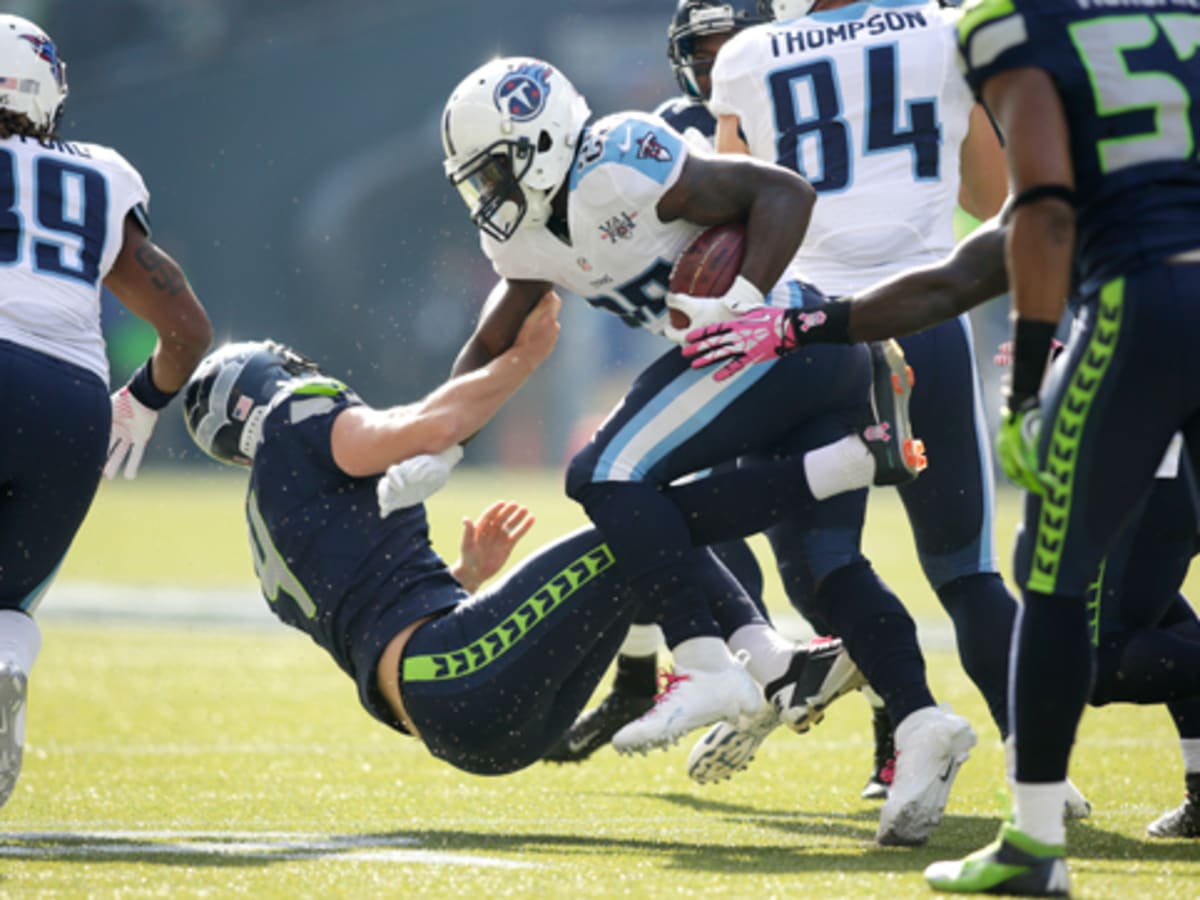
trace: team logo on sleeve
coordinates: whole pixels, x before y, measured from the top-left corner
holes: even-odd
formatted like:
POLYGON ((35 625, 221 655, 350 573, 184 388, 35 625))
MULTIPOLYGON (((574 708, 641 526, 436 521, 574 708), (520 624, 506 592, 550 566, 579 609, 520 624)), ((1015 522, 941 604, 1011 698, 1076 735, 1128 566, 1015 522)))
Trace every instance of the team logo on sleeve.
POLYGON ((494 92, 494 101, 498 109, 508 114, 516 122, 530 121, 544 110, 550 88, 549 79, 553 70, 548 66, 533 64, 527 64, 516 69, 499 82, 494 92))
POLYGON ((659 142, 654 132, 649 132, 637 139, 638 150, 637 158, 642 159, 648 158, 660 162, 670 162, 673 158, 670 150, 659 142))

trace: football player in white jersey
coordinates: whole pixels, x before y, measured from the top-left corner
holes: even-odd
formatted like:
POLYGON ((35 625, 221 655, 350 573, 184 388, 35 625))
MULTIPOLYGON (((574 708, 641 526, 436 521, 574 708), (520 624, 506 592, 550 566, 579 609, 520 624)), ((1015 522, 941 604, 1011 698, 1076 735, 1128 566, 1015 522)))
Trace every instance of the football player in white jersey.
MULTIPOLYGON (((757 0, 679 0, 667 32, 667 55, 681 93, 659 105, 654 112, 688 141, 698 151, 712 151, 716 122, 705 105, 710 93, 710 69, 720 47, 740 29, 765 21, 757 9, 757 0)), ((662 640, 651 610, 641 610, 631 626, 629 634, 617 658, 610 692, 596 705, 584 713, 545 758, 551 762, 581 762, 610 741, 616 730, 650 709, 657 690, 657 662, 662 640)), ((766 619, 770 617, 763 601, 764 576, 755 555, 744 539, 713 545, 712 551, 738 581, 766 619)), ((722 745, 722 755, 730 753, 729 745, 722 745)))
POLYGON ((158 413, 184 384, 212 338, 208 319, 179 266, 150 240, 146 215, 148 192, 138 172, 115 149, 60 139, 56 131, 67 93, 66 68, 51 38, 34 23, 13 15, 0 15, 0 382, 5 400, 7 438, 0 459, 0 806, 12 795, 21 766, 28 680, 42 640, 32 612, 49 585, 88 510, 102 474, 111 478, 123 465, 126 478, 135 476, 158 413), (159 333, 156 349, 126 385, 109 397, 109 373, 100 321, 100 291, 106 287, 159 333))
MULTIPOLYGON (((446 172, 465 200, 500 281, 454 367, 455 374, 476 369, 506 349, 536 302, 558 284, 633 324, 676 340, 688 329, 669 325, 667 309, 687 311, 693 324, 723 319, 750 305, 803 305, 808 286, 783 276, 804 234, 813 198, 806 182, 782 168, 748 159, 695 154, 662 119, 641 113, 619 113, 588 125, 588 105, 559 71, 539 59, 513 58, 492 61, 466 77, 451 95, 442 117, 446 172), (704 299, 666 294, 670 267, 705 225, 745 223, 746 251, 739 275, 724 297, 704 299)), ((729 648, 739 654, 784 719, 800 731, 813 723, 821 708, 795 690, 803 678, 804 655, 779 639, 743 596, 727 595, 729 581, 709 551, 689 547, 678 509, 665 502, 661 489, 679 477, 747 454, 804 451, 808 507, 845 490, 910 480, 923 465, 907 427, 907 376, 896 348, 881 345, 856 354, 814 355, 791 367, 791 356, 753 369, 751 378, 699 378, 674 346, 641 374, 620 404, 569 466, 566 491, 581 503, 631 577, 630 586, 661 609, 659 621, 675 659, 677 676, 652 710, 613 737, 618 751, 669 745, 687 731, 752 705, 741 702, 741 667, 730 663, 729 648), (870 398, 888 421, 887 435, 870 416, 870 398), (697 598, 707 598, 716 615, 705 621, 697 598), (783 448, 785 436, 799 433, 801 440, 783 448)), ((913 749, 937 764, 937 771, 918 772, 882 820, 878 838, 883 843, 922 844, 939 820, 952 778, 975 740, 968 722, 937 707, 927 683, 912 619, 857 551, 836 560, 824 595, 832 625, 869 682, 890 685, 889 707, 914 735, 929 735, 913 749)), ((732 500, 729 515, 744 515, 738 499, 732 500)))
MULTIPOLYGON (((929 0, 882 0, 852 3, 843 0, 761 0, 777 20, 742 31, 723 47, 714 67, 710 107, 717 116, 717 148, 724 152, 742 152, 796 170, 811 183, 819 196, 807 234, 794 262, 796 270, 830 296, 847 294, 906 269, 934 262, 953 250, 955 204, 984 219, 998 211, 1006 192, 1002 151, 987 113, 975 102, 957 70, 955 24, 959 14, 929 0)), ((913 394, 912 417, 929 455, 931 469, 919 480, 900 488, 926 577, 953 621, 963 667, 984 696, 1001 734, 1007 734, 1007 642, 995 636, 1010 634, 1017 606, 999 574, 993 535, 993 470, 969 321, 965 316, 900 341, 922 387, 913 394)), ((824 539, 819 521, 790 535, 776 532, 771 543, 777 554, 788 555, 787 543, 798 542, 801 548, 824 539)), ((805 585, 788 585, 794 604, 805 585)), ((915 764, 914 754, 907 754, 901 766, 915 764)))

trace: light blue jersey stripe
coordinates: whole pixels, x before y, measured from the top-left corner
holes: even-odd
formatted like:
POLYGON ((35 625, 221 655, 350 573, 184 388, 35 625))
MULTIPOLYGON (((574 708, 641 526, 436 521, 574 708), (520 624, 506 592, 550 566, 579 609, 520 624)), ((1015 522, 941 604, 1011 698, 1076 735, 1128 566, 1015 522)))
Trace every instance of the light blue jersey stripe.
POLYGON ((687 370, 659 392, 657 396, 619 431, 602 454, 594 470, 593 481, 638 481, 671 452, 706 427, 766 375, 775 362, 750 365, 735 376, 723 382, 716 382, 709 373, 687 370))

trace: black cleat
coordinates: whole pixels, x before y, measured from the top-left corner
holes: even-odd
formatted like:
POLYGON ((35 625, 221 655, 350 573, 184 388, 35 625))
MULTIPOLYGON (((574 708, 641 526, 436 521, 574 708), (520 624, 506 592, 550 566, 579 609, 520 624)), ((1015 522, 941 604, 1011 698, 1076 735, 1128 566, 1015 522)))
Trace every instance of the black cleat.
POLYGON ((544 761, 559 763, 575 763, 584 761, 597 750, 610 742, 614 734, 625 725, 637 719, 651 709, 655 703, 654 695, 625 693, 614 690, 608 694, 600 704, 580 715, 564 736, 549 749, 543 757, 544 761))
POLYGON ((873 483, 878 486, 903 484, 916 478, 927 466, 923 442, 913 436, 908 407, 915 379, 911 367, 907 365, 902 349, 893 339, 870 344, 873 372, 871 403, 874 421, 862 431, 861 437, 875 459, 876 467, 873 483))
POLYGON ((1180 806, 1165 813, 1147 827, 1147 833, 1150 837, 1161 838, 1200 838, 1200 793, 1189 792, 1180 806))
POLYGON ((874 755, 874 768, 870 777, 860 796, 864 799, 886 799, 894 777, 895 763, 895 751, 892 725, 885 708, 873 708, 873 726, 875 746, 874 755))
POLYGON ((766 696, 779 713, 782 722, 798 733, 804 733, 823 720, 825 709, 838 698, 865 685, 866 679, 848 655, 838 638, 819 637, 797 652, 787 672, 766 687, 766 696))

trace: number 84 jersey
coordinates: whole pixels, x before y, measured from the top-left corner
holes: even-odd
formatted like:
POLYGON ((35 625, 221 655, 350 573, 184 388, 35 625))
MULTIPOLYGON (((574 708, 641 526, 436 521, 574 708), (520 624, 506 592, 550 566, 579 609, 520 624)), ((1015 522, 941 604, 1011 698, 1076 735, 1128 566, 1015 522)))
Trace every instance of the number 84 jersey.
POLYGON ((115 150, 94 144, 16 137, 0 140, 0 338, 91 370, 108 382, 108 365, 100 323, 100 285, 111 269, 122 246, 125 215, 135 208, 142 217, 149 195, 140 174, 115 150))
POLYGON ((956 66, 955 13, 926 0, 877 0, 748 28, 723 46, 714 68, 711 110, 718 115, 736 115, 752 155, 798 171, 820 194, 796 262, 805 277, 832 295, 846 293, 913 266, 938 261, 954 247, 953 214, 959 192, 959 156, 974 101, 956 66))

